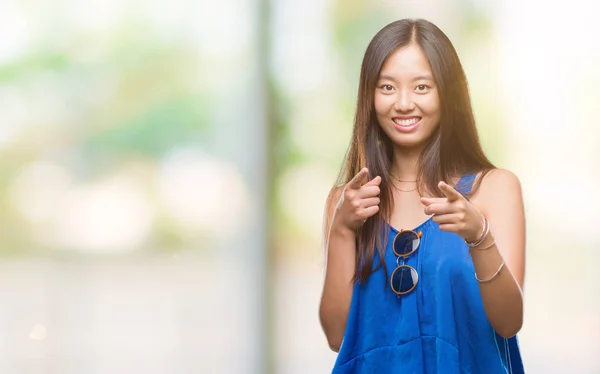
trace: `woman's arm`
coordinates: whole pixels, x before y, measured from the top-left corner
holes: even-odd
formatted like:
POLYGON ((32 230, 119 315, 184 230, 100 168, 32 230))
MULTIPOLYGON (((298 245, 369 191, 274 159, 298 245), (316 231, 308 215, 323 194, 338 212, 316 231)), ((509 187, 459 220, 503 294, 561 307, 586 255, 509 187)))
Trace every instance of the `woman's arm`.
POLYGON ((476 273, 479 279, 486 279, 494 275, 504 260, 505 265, 494 279, 488 282, 480 282, 479 286, 486 314, 490 323, 499 334, 504 337, 512 337, 520 331, 523 321, 523 293, 525 266, 525 248, 526 244, 524 208, 520 183, 517 177, 508 170, 497 169, 488 173, 482 180, 480 188, 473 202, 485 216, 489 223, 490 231, 486 239, 478 246, 471 249, 472 258, 476 273))
POLYGON ((355 232, 337 224, 335 217, 335 207, 341 195, 341 187, 331 192, 326 202, 324 237, 325 259, 325 280, 320 305, 319 314, 321 325, 326 336, 330 347, 333 351, 338 352, 344 335, 353 289, 353 280, 355 269, 356 248, 355 241, 355 232))

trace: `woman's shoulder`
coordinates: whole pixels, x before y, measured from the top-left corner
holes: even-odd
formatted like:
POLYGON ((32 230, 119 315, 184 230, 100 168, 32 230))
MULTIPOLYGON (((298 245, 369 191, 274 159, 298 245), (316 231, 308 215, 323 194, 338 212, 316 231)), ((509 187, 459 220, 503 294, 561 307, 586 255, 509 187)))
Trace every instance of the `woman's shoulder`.
POLYGON ((325 230, 328 231, 335 209, 338 204, 342 194, 344 186, 337 185, 332 187, 326 199, 325 203, 324 216, 325 230))
POLYGON ((331 206, 332 204, 335 205, 338 201, 339 200, 344 189, 344 185, 334 185, 330 190, 327 196, 326 201, 326 206, 331 206))
POLYGON ((517 175, 508 169, 495 168, 484 172, 477 173, 476 183, 480 185, 476 193, 473 197, 473 200, 483 206, 495 205, 507 200, 520 199, 522 194, 521 183, 517 175))
POLYGON ((517 175, 508 169, 495 168, 487 171, 478 173, 477 178, 481 185, 482 192, 486 191, 492 193, 500 191, 498 190, 512 189, 516 188, 520 189, 520 181, 517 175))

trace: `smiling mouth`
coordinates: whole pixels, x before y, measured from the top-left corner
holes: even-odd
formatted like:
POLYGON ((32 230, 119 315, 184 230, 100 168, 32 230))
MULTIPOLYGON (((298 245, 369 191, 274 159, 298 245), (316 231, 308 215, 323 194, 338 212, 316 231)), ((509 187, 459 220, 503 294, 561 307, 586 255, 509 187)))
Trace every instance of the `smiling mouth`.
POLYGON ((401 127, 410 127, 418 123, 421 119, 421 117, 413 117, 409 119, 407 119, 393 118, 393 122, 397 125, 401 127))

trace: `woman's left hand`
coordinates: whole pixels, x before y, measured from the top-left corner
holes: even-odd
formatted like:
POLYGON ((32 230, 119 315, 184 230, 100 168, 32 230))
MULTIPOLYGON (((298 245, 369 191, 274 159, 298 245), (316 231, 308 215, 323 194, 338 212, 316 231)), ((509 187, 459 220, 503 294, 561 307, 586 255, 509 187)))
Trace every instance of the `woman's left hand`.
POLYGON ((421 202, 425 207, 424 212, 428 215, 433 215, 433 221, 438 223, 440 230, 444 231, 458 233, 465 241, 474 242, 479 238, 483 229, 483 217, 481 212, 459 192, 445 182, 441 181, 438 185, 440 189, 446 197, 441 198, 431 197, 422 197, 421 202))

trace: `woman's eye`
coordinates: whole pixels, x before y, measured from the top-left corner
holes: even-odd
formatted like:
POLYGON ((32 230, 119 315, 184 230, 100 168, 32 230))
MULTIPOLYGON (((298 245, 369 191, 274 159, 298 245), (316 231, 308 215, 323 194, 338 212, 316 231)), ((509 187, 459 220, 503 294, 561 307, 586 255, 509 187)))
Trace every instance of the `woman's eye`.
POLYGON ((388 84, 384 85, 380 86, 380 87, 383 91, 387 91, 388 92, 393 90, 393 87, 390 85, 386 85, 388 84))
POLYGON ((428 86, 426 85, 418 85, 417 87, 416 85, 416 90, 420 92, 423 92, 427 90, 428 88, 428 86))

